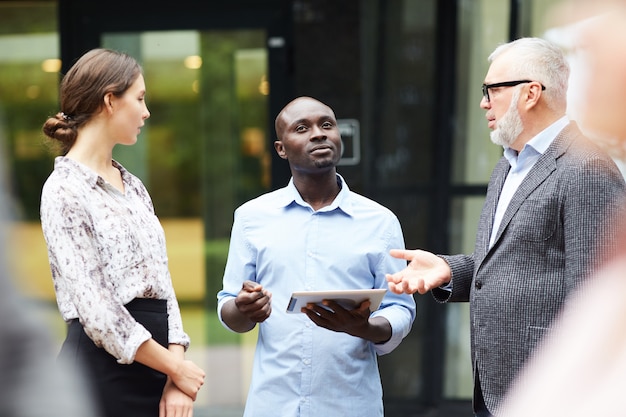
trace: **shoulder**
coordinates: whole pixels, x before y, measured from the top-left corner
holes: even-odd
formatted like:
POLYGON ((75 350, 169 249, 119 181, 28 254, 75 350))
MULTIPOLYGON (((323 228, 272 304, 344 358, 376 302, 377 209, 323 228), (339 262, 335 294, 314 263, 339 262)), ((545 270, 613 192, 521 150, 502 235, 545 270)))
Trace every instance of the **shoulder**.
POLYGON ((377 216, 392 221, 398 220, 396 216, 390 209, 378 202, 370 198, 364 196, 353 191, 348 192, 347 199, 355 216, 377 216))
POLYGON ((238 215, 247 214, 252 214, 261 212, 266 213, 270 211, 278 211, 287 204, 288 196, 284 187, 280 189, 263 194, 240 205, 235 211, 238 215))
POLYGON ((616 164, 609 154, 605 151, 592 140, 583 134, 573 122, 571 125, 559 134, 549 149, 554 156, 556 163, 556 167, 563 175, 575 177, 584 181, 586 176, 594 176, 598 175, 605 176, 607 181, 621 180, 622 176, 616 164))
POLYGON ((48 200, 57 201, 72 200, 79 199, 84 193, 84 189, 90 185, 79 175, 71 164, 58 163, 58 158, 54 169, 43 184, 41 197, 42 203, 48 200))
POLYGON ((572 137, 569 145, 556 161, 556 168, 566 187, 568 194, 573 189, 577 189, 577 197, 595 199, 602 195, 611 199, 619 194, 623 194, 626 187, 623 176, 614 160, 602 148, 581 133, 572 137))
POLYGON ((556 154, 557 158, 562 158, 569 161, 577 160, 582 162, 592 160, 606 161, 611 165, 615 165, 612 159, 607 152, 606 152, 592 140, 582 133, 576 124, 572 122, 569 126, 564 129, 557 137, 552 146, 556 154))

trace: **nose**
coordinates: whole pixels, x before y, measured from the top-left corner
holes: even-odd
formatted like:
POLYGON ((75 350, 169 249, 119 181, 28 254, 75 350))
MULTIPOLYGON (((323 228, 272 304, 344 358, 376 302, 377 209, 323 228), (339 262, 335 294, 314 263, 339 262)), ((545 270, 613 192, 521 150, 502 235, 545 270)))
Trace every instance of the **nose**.
POLYGON ((147 107, 148 106, 145 106, 144 111, 142 115, 143 120, 144 120, 150 117, 151 114, 147 107))
POLYGON ((311 140, 317 139, 321 139, 326 138, 326 132, 322 127, 315 125, 314 125, 311 131, 311 140))
POLYGON ((481 108, 486 110, 491 108, 491 104, 489 100, 488 102, 485 96, 482 96, 481 100, 479 105, 480 105, 481 108))

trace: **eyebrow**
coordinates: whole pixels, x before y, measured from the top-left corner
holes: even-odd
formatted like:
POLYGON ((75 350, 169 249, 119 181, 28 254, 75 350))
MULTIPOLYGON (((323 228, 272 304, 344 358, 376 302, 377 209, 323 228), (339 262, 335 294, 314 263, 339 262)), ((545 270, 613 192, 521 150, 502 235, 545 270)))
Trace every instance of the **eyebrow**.
POLYGON ((334 123, 335 123, 335 119, 330 115, 322 115, 322 116, 312 119, 314 118, 302 118, 295 120, 287 125, 286 124, 286 128, 293 128, 299 125, 304 124, 306 125, 318 123, 319 121, 323 122, 327 122, 330 121, 334 123))

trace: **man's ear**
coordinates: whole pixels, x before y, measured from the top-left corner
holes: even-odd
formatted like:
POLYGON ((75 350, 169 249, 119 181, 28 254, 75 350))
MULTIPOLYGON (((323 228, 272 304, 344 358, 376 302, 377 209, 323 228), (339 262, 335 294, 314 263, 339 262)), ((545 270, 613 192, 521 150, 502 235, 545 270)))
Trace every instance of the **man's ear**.
POLYGON ((282 141, 280 141, 278 140, 274 142, 274 146, 277 153, 282 159, 287 159, 287 156, 282 141))
POLYGON ((526 98, 526 109, 530 109, 536 106, 543 92, 541 84, 537 83, 532 83, 529 85, 528 92, 526 98))

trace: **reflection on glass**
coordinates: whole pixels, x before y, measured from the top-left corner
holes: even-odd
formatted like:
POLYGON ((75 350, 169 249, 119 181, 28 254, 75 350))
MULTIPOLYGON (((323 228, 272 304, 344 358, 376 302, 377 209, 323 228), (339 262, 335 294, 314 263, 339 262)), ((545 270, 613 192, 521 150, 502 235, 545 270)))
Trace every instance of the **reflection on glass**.
MULTIPOLYGON (((470 336, 469 303, 451 303, 446 306, 446 344, 444 368, 444 397, 451 398, 463 398, 468 399, 472 397, 473 387, 470 347, 470 336)), ((477 226, 480 213, 485 197, 460 197, 453 200, 451 211, 451 222, 450 253, 464 253, 469 254, 473 252, 477 226)))
POLYGON ((50 323, 50 327, 58 330, 59 338, 64 337, 64 325, 57 311, 45 244, 39 221, 39 198, 43 182, 52 169, 53 155, 44 145, 41 127, 46 117, 58 111, 59 51, 58 44, 56 2, 1 2, 0 7, 0 153, 10 178, 9 186, 14 202, 14 220, 9 226, 11 246, 8 258, 13 264, 17 286, 29 297, 41 302, 43 320, 50 323))
MULTIPOLYGON (((457 99, 458 118, 453 149, 453 183, 460 185, 486 185, 497 161, 502 155, 502 148, 493 144, 490 140, 484 111, 479 105, 482 98, 481 87, 489 64, 487 58, 497 45, 508 41, 511 3, 498 0, 459 0, 458 37, 457 99)), ((471 398, 473 384, 471 372, 469 337, 470 327, 468 303, 447 305, 444 396, 451 398, 471 398)), ((450 253, 464 253, 469 254, 473 252, 477 225, 484 198, 465 196, 461 191, 452 202, 451 219, 450 253)), ((532 0, 518 3, 518 26, 522 36, 542 36, 543 19, 547 12, 558 0, 532 0)))
POLYGON ((242 407, 247 390, 255 333, 244 336, 226 331, 219 322, 216 313, 216 294, 219 290, 226 259, 233 212, 238 205, 269 190, 270 182, 270 157, 268 141, 268 108, 267 55, 264 31, 228 31, 174 31, 104 34, 102 41, 103 46, 127 52, 139 59, 143 66, 147 89, 146 101, 151 114, 136 146, 116 148, 114 157, 142 179, 150 191, 156 211, 166 232, 170 269, 181 307, 186 330, 193 340, 188 354, 203 364, 209 375, 232 375, 209 390, 204 390, 197 406, 219 407, 223 406, 242 407))

